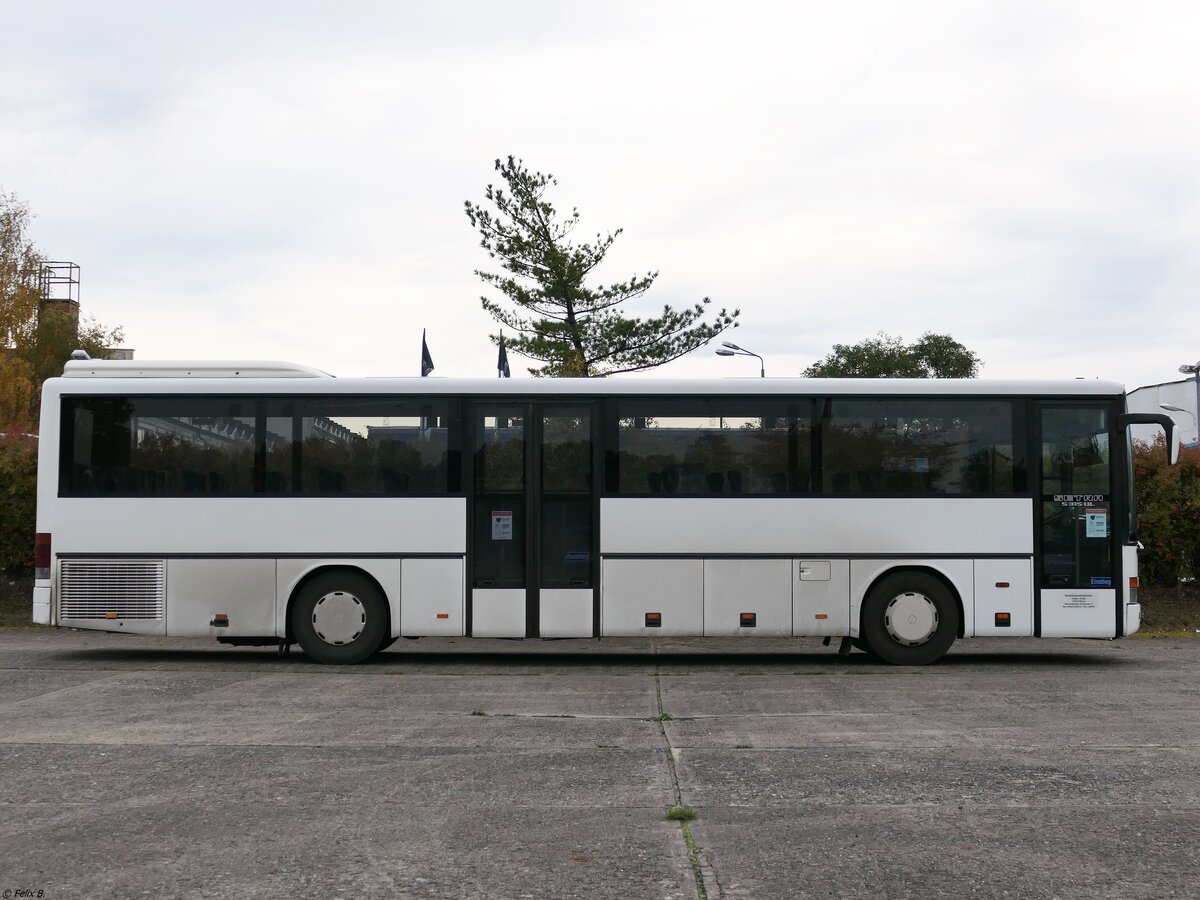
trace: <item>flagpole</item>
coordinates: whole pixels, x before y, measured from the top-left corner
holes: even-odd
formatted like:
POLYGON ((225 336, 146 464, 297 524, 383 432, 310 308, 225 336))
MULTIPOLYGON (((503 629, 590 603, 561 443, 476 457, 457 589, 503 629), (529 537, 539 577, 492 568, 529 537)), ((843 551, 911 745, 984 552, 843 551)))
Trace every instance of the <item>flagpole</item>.
POLYGON ((432 358, 427 345, 426 336, 426 329, 423 328, 422 335, 421 364, 421 377, 427 377, 435 368, 432 358))

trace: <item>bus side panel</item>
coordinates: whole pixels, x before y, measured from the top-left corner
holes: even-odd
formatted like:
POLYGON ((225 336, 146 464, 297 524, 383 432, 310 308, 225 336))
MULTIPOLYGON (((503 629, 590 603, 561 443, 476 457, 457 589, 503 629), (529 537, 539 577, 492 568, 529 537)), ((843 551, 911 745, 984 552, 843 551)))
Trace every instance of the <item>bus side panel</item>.
POLYGON ((70 497, 51 500, 58 516, 53 536, 54 553, 91 554, 134 554, 145 557, 247 555, 270 557, 301 554, 354 557, 378 554, 466 554, 466 500, 460 497, 305 497, 112 497, 70 497), (97 523, 118 522, 120 527, 97 527, 97 523))
POLYGON ((398 619, 393 612, 392 624, 393 636, 400 634, 407 637, 426 636, 463 636, 465 632, 465 564, 462 558, 438 559, 406 558, 401 561, 401 591, 400 614, 398 619))
POLYGON ((1032 499, 1020 497, 990 498, 923 497, 869 498, 838 496, 738 498, 665 497, 601 499, 601 554, 785 555, 823 557, 865 554, 960 555, 998 555, 1029 556, 1033 555, 1032 499))
POLYGON ((851 636, 859 636, 862 604, 872 584, 890 570, 900 568, 922 568, 931 569, 946 578, 957 592, 962 602, 964 636, 972 636, 975 632, 974 603, 974 561, 967 559, 923 559, 901 558, 897 559, 864 559, 851 561, 851 636))
POLYGON ((786 559, 708 559, 703 562, 703 618, 704 634, 711 636, 791 636, 793 627, 792 563, 786 559))
MULTIPOLYGON (((55 517, 62 514, 57 506, 60 442, 60 379, 50 379, 43 384, 39 429, 38 462, 35 530, 39 533, 48 533, 55 539, 55 517)), ((35 579, 33 598, 33 621, 37 624, 58 624, 53 601, 57 562, 52 556, 50 578, 35 579)), ((53 552, 60 549, 55 543, 51 543, 53 552)))
POLYGON ((1117 591, 1113 589, 1076 588, 1054 589, 1042 588, 1041 593, 1041 637, 1115 638, 1115 622, 1117 591))
POLYGON ((1026 637, 1034 635, 1033 618, 1033 572, 1031 559, 983 559, 975 561, 975 636, 1026 637))
POLYGON ((35 584, 33 591, 33 603, 32 620, 34 624, 47 625, 51 624, 51 588, 49 579, 39 579, 35 584))
POLYGON ((275 627, 276 567, 275 559, 218 559, 176 558, 167 560, 166 630, 167 636, 226 636, 273 636, 275 627), (228 616, 228 626, 215 627, 211 624, 218 613, 228 616))
POLYGON ((274 605, 274 636, 283 637, 287 632, 287 618, 289 601, 301 580, 310 573, 318 569, 331 567, 360 569, 374 579, 382 589, 388 602, 391 621, 391 637, 399 636, 401 584, 401 559, 362 559, 348 558, 302 559, 282 558, 277 561, 277 586, 274 605))
POLYGON ((700 559, 607 559, 602 561, 602 612, 601 633, 605 636, 698 636, 704 634, 704 561, 700 559))
POLYGON ((793 635, 798 636, 845 636, 857 629, 857 621, 852 625, 850 617, 850 561, 846 559, 816 559, 793 560, 793 635))
POLYGON ((1124 636, 1132 635, 1140 629, 1141 619, 1141 609, 1136 588, 1131 588, 1134 579, 1138 577, 1137 543, 1127 543, 1122 546, 1122 594, 1125 605, 1124 610, 1124 636))

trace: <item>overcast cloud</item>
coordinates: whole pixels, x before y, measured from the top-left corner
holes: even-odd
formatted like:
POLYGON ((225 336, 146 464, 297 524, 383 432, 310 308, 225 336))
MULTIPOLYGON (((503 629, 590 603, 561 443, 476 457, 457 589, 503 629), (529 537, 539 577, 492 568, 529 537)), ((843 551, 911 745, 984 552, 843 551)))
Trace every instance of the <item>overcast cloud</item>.
MULTIPOLYGON (((662 271, 641 310, 703 298, 744 311, 734 339, 766 357, 768 375, 794 375, 839 342, 856 342, 880 330, 914 339, 927 330, 950 333, 984 358, 984 376, 1107 377, 1135 385, 1175 379, 1178 364, 1200 358, 1197 318, 1200 232, 1200 8, 1193 3, 1024 2, 672 3, 115 3, 8 4, 0 72, 0 186, 23 197, 37 214, 32 235, 47 255, 81 264, 83 312, 124 327, 138 358, 285 358, 344 375, 417 374, 422 327, 441 375, 493 375, 495 325, 481 309, 475 269, 489 265, 461 209, 493 178, 492 159, 511 153, 558 177, 559 208, 579 207, 583 234, 624 227, 605 275, 662 271)), ((658 371, 667 376, 755 375, 755 360, 717 358, 710 346, 658 371)))

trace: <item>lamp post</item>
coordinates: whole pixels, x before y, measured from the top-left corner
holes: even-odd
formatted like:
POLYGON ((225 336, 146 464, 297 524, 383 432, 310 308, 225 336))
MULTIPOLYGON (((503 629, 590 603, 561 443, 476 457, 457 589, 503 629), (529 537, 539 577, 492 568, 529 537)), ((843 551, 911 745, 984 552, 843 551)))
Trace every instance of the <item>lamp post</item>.
POLYGON ((725 357, 731 356, 742 355, 751 356, 760 360, 760 377, 765 378, 765 363, 763 359, 760 355, 747 350, 731 342, 726 341, 722 343, 722 348, 715 351, 717 355, 725 357))
POLYGON ((1190 411, 1184 408, 1168 404, 1160 404, 1160 408, 1172 412, 1177 412, 1186 414, 1193 419, 1194 426, 1196 422, 1196 416, 1190 411))
MULTIPOLYGON (((1197 408, 1194 414, 1194 420, 1200 423, 1200 362, 1193 364, 1184 364, 1180 366, 1178 371, 1182 374, 1189 375, 1193 375, 1195 383, 1197 408)), ((1198 427, 1197 441, 1200 442, 1200 427, 1198 427)))

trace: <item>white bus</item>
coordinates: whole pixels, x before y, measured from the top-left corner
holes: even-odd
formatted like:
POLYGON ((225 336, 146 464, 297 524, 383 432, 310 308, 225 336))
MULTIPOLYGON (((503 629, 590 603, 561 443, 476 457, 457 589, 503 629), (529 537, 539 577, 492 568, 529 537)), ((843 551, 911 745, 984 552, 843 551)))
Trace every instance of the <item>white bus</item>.
POLYGON ((713 379, 709 380, 343 379, 284 363, 156 363, 80 360, 43 387, 33 619, 42 624, 148 635, 209 636, 229 644, 299 646, 322 663, 359 663, 401 637, 571 638, 708 636, 837 638, 895 664, 930 664, 957 639, 1012 636, 1121 637, 1140 627, 1129 426, 1133 421, 1173 426, 1166 416, 1126 413, 1123 387, 1107 381, 713 379))

